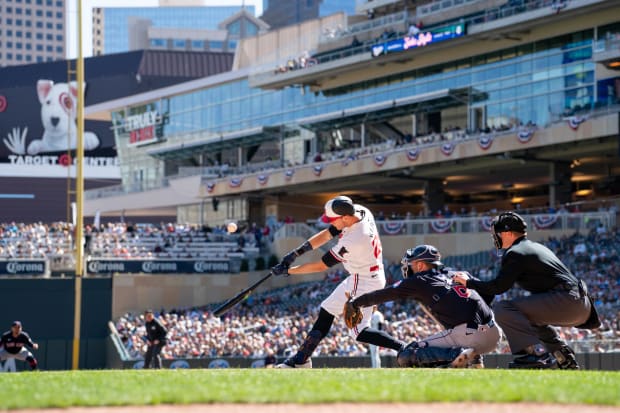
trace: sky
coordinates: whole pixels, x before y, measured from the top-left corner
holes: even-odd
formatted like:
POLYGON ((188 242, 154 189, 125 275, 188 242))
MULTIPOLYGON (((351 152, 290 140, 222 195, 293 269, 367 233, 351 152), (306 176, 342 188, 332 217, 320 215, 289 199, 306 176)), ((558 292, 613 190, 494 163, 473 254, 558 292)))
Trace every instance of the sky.
MULTIPOLYGON (((141 7, 158 6, 159 0, 81 0, 82 24, 82 49, 84 57, 88 57, 92 55, 92 32, 91 27, 93 7, 141 7)), ((78 11, 77 0, 69 0, 69 8, 68 43, 67 48, 68 54, 67 58, 76 58, 78 53, 77 20, 78 11)), ((210 5, 231 6, 244 4, 250 6, 254 6, 257 17, 262 15, 262 8, 263 0, 202 0, 203 4, 210 5)))

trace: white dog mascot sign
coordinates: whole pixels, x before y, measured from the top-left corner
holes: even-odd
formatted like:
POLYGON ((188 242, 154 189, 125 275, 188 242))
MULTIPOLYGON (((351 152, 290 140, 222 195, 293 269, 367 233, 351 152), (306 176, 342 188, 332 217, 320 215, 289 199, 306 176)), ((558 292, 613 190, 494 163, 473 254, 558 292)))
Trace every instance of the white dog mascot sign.
MULTIPOLYGON (((77 111, 77 82, 63 83, 55 83, 51 80, 38 80, 37 85, 38 98, 41 105, 41 116, 44 132, 42 138, 32 140, 26 149, 27 126, 22 132, 19 128, 14 128, 4 140, 5 145, 14 153, 20 155, 36 155, 40 153, 65 151, 75 149, 77 145, 77 129, 76 125, 77 111)), ((99 138, 92 132, 84 132, 84 151, 92 150, 97 148, 100 144, 99 138)))

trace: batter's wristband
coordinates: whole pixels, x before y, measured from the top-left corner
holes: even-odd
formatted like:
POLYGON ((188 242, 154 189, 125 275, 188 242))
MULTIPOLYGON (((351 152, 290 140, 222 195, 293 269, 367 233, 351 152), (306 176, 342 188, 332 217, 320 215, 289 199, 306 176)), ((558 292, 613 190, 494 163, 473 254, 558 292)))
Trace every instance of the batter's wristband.
POLYGON ((328 229, 329 233, 334 237, 338 236, 342 231, 337 229, 334 225, 330 225, 328 229))
POLYGON ((300 246, 296 249, 295 250, 295 254, 298 256, 300 256, 306 252, 311 251, 313 248, 309 241, 306 241, 300 246))

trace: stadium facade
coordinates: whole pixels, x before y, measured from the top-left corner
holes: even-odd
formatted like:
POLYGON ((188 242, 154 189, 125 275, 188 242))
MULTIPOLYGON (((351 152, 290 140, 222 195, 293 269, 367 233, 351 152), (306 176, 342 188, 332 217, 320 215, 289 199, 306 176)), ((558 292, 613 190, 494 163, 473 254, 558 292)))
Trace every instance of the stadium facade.
POLYGON ((620 5, 613 0, 519 1, 488 0, 420 2, 388 1, 356 2, 356 16, 338 14, 271 31, 240 42, 232 71, 90 108, 96 112, 110 112, 120 159, 122 186, 87 192, 86 214, 109 214, 159 208, 176 208, 178 221, 218 224, 230 219, 256 221, 293 215, 298 220, 317 218, 323 201, 335 193, 347 193, 372 207, 402 214, 431 215, 447 206, 452 210, 547 206, 554 207, 583 199, 616 195, 620 192, 618 144, 620 81, 620 5))

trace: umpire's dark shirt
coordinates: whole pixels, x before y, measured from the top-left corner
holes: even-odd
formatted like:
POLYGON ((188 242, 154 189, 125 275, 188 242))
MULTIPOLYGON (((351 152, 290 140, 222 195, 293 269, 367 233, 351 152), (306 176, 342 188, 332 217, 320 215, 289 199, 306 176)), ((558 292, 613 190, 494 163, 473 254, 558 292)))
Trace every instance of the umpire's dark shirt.
POLYGON ((161 323, 160 321, 153 317, 153 320, 145 323, 147 336, 148 340, 152 342, 158 339, 161 343, 166 340, 167 330, 161 323))
POLYGON ((490 308, 477 292, 453 283, 451 278, 460 271, 445 270, 439 271, 435 269, 413 274, 407 278, 383 289, 364 294, 354 299, 355 305, 362 307, 366 307, 397 299, 412 298, 424 305, 445 328, 452 328, 463 323, 467 323, 473 328, 491 321, 493 316, 490 308))
POLYGON ((491 294, 496 295, 505 292, 517 282, 523 289, 533 293, 540 293, 548 291, 561 284, 577 286, 577 279, 552 251, 542 244, 528 240, 524 235, 515 241, 505 252, 501 261, 501 267, 496 278, 490 281, 468 280, 466 286, 483 294, 491 294))
POLYGON ((7 352, 12 354, 16 354, 20 352, 24 346, 29 346, 27 347, 33 348, 33 343, 30 337, 27 333, 22 331, 17 337, 13 337, 12 331, 8 331, 3 334, 0 340, 0 345, 5 348, 7 352))

